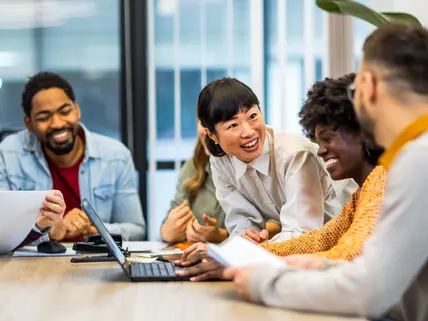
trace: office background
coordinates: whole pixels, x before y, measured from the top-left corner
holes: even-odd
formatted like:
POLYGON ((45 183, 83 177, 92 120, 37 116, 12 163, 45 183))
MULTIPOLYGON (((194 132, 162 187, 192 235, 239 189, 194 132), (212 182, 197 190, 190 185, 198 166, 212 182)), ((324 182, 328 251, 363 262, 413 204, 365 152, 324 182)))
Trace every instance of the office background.
MULTIPOLYGON (((70 81, 74 88, 83 113, 83 121, 91 130, 123 141, 132 150, 139 175, 139 187, 148 226, 150 239, 158 239, 160 223, 166 214, 174 193, 178 171, 183 161, 191 157, 196 137, 195 105, 200 88, 212 80, 227 76, 236 77, 252 87, 260 99, 267 123, 286 130, 300 132, 296 114, 307 90, 315 81, 329 75, 331 56, 328 46, 333 36, 328 31, 328 16, 314 5, 316 0, 50 0, 0 0, 0 130, 23 129, 23 114, 20 104, 20 94, 28 76, 42 70, 58 72, 70 81)), ((352 37, 354 67, 358 63, 362 41, 373 28, 365 23, 352 20, 353 32, 342 33, 341 37, 352 37)))

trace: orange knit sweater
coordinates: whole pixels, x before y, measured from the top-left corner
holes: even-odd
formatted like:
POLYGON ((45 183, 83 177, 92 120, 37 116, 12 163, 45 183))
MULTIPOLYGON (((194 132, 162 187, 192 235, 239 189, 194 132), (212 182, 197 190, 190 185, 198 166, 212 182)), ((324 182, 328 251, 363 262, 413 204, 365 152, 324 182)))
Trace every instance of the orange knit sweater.
POLYGON ((268 244, 261 244, 261 246, 279 256, 286 256, 296 254, 312 254, 322 256, 332 260, 346 260, 350 261, 361 254, 365 242, 372 234, 375 226, 378 220, 385 187, 387 173, 383 166, 376 166, 362 185, 352 196, 352 198, 342 210, 338 216, 331 220, 322 227, 304 234, 300 236, 283 242, 268 244))

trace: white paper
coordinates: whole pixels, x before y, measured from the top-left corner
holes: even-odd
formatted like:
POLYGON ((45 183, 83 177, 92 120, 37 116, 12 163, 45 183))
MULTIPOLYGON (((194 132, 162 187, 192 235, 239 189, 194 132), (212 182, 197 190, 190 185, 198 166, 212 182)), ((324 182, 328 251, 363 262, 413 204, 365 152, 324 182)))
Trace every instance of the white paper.
POLYGON ((145 257, 147 256, 141 257, 141 255, 138 257, 127 257, 126 259, 128 263, 151 263, 157 260, 157 258, 155 257, 145 257))
POLYGON ((183 253, 183 251, 179 249, 175 249, 173 250, 166 250, 156 251, 149 253, 152 255, 179 255, 183 253))
POLYGON ((208 245, 208 255, 220 263, 227 267, 235 267, 259 264, 264 264, 277 267, 281 267, 286 266, 285 262, 281 261, 277 256, 257 245, 239 236, 238 237, 234 237, 225 241, 219 245, 211 244, 208 245))
POLYGON ((159 242, 151 242, 147 241, 137 242, 123 241, 122 244, 122 248, 126 249, 127 247, 129 252, 148 252, 146 253, 159 251, 161 250, 168 246, 168 244, 167 243, 159 242))
POLYGON ((64 253, 52 254, 54 253, 46 253, 38 252, 37 247, 35 246, 25 246, 21 248, 20 248, 14 252, 13 257, 38 257, 59 256, 74 256, 78 255, 73 249, 72 251, 72 247, 66 247, 67 249, 68 250, 64 253))
POLYGON ((40 214, 40 210, 43 206, 43 202, 47 194, 52 193, 51 191, 0 191, 0 205, 2 209, 2 212, 0 216, 0 253, 6 253, 11 251, 17 247, 25 239, 32 229, 37 219, 40 214))

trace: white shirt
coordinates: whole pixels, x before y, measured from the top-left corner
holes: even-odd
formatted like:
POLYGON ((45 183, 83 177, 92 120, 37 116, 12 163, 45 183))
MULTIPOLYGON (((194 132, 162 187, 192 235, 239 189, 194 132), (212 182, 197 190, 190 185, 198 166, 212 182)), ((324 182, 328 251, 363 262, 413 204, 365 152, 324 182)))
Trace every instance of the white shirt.
POLYGON ((216 196, 226 215, 225 225, 230 235, 240 235, 245 229, 250 228, 257 230, 264 229, 266 220, 273 219, 281 222, 282 232, 272 240, 279 241, 298 236, 303 233, 321 227, 324 223, 324 218, 330 218, 336 216, 343 205, 334 200, 336 193, 332 186, 331 179, 320 160, 316 155, 316 148, 310 141, 298 135, 275 130, 266 126, 267 133, 261 156, 250 163, 245 163, 234 157, 227 156, 210 158, 213 181, 216 188, 216 196))

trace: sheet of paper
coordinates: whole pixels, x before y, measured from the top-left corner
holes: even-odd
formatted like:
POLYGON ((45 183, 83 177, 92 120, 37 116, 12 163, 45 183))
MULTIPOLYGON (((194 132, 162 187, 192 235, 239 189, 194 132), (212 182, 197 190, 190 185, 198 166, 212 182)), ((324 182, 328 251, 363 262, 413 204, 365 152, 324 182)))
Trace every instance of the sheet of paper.
POLYGON ((11 251, 15 248, 27 237, 38 217, 46 195, 52 192, 50 191, 0 191, 0 203, 2 208, 0 218, 0 253, 6 253, 11 251))
POLYGON ((151 257, 143 256, 145 257, 139 256, 137 257, 127 257, 126 259, 128 263, 151 263, 157 260, 156 256, 155 258, 151 257))
POLYGON ((172 250, 166 250, 156 251, 149 253, 152 255, 180 255, 184 252, 182 250, 178 249, 174 249, 172 250))
POLYGON ((227 267, 234 267, 258 264, 265 264, 278 267, 286 266, 286 264, 273 254, 259 246, 241 237, 234 237, 225 241, 219 245, 209 244, 208 249, 208 255, 220 263, 227 267))
POLYGON ((168 244, 167 243, 159 242, 149 242, 151 241, 143 242, 137 242, 123 241, 122 246, 125 250, 127 247, 129 252, 152 252, 159 251, 168 246, 168 244))
POLYGON ((66 247, 67 249, 68 250, 64 253, 54 254, 42 253, 37 251, 37 247, 35 246, 25 246, 21 248, 14 252, 13 257, 38 257, 59 256, 74 256, 78 255, 73 249, 72 251, 72 247, 66 247))

